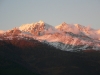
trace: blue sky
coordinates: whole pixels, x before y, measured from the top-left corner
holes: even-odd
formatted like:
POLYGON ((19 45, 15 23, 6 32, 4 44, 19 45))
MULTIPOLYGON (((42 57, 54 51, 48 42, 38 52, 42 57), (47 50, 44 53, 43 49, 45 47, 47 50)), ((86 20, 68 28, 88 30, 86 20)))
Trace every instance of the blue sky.
POLYGON ((54 26, 61 24, 63 22, 65 22, 69 24, 75 24, 77 23, 85 26, 89 26, 95 29, 100 29, 100 0, 0 0, 0 30, 6 30, 14 28, 14 27, 18 27, 23 24, 37 22, 40 20, 42 20, 47 23, 54 26))

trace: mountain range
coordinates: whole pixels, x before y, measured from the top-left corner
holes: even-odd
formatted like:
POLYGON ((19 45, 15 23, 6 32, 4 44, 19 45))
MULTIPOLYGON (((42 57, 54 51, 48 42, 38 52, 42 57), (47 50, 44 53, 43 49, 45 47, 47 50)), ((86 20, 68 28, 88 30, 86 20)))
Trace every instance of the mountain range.
POLYGON ((28 24, 21 25, 20 27, 16 27, 12 29, 5 31, 0 30, 0 75, 100 75, 100 30, 96 30, 89 27, 86 27, 79 24, 69 24, 65 23, 65 22, 55 27, 48 24, 42 21, 39 21, 39 22, 28 24))
POLYGON ((25 24, 19 27, 14 28, 10 30, 8 30, 4 32, 5 31, 0 31, 1 37, 0 35, 1 39, 0 37, 1 40, 6 39, 10 39, 10 40, 15 37, 19 37, 17 38, 19 39, 23 38, 28 40, 31 39, 35 39, 43 43, 45 43, 51 46, 53 46, 59 49, 66 51, 74 51, 89 50, 89 49, 94 50, 100 50, 100 30, 96 30, 89 27, 86 27, 79 24, 68 24, 64 22, 61 24, 57 26, 55 26, 55 27, 48 24, 42 21, 40 21, 38 22, 29 24, 25 24))

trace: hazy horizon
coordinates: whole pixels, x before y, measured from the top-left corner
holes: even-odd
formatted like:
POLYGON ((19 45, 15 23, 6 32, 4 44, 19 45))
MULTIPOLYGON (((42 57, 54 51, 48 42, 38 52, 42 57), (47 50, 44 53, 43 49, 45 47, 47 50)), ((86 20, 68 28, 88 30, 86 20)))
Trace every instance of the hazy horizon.
POLYGON ((69 24, 80 24, 84 26, 90 26, 92 28, 96 29, 100 29, 100 1, 98 0, 81 0, 83 1, 77 0, 0 0, 0 30, 7 30, 12 28, 22 26, 20 25, 29 23, 38 22, 40 20, 42 20, 47 23, 53 26, 55 26, 61 24, 63 22, 65 22, 69 24))

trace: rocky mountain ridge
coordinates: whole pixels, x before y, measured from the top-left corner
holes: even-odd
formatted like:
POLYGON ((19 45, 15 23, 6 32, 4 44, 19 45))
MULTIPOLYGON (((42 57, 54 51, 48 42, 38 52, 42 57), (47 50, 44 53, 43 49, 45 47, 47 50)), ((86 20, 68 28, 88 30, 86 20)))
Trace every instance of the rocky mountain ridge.
POLYGON ((43 43, 45 43, 55 47, 62 50, 68 51, 85 50, 89 49, 96 50, 100 50, 100 44, 99 37, 100 35, 99 30, 91 29, 93 28, 83 26, 79 24, 73 24, 73 25, 65 23, 65 22, 59 25, 54 27, 42 21, 41 21, 34 23, 30 24, 26 24, 21 26, 17 28, 15 28, 11 30, 9 30, 1 34, 0 39, 3 40, 3 38, 10 39, 10 40, 14 37, 18 37, 18 39, 23 38, 25 38, 27 40, 31 39, 35 39, 43 43))

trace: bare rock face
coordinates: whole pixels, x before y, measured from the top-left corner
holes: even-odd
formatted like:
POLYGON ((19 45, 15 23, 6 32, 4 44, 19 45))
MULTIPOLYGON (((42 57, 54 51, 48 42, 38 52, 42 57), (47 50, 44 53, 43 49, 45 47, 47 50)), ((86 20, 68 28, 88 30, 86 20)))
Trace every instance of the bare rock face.
POLYGON ((17 28, 13 28, 15 29, 10 30, 5 33, 6 36, 16 36, 22 32, 17 28))
POLYGON ((16 27, 13 31, 12 35, 15 36, 21 33, 22 32, 18 29, 16 27))

